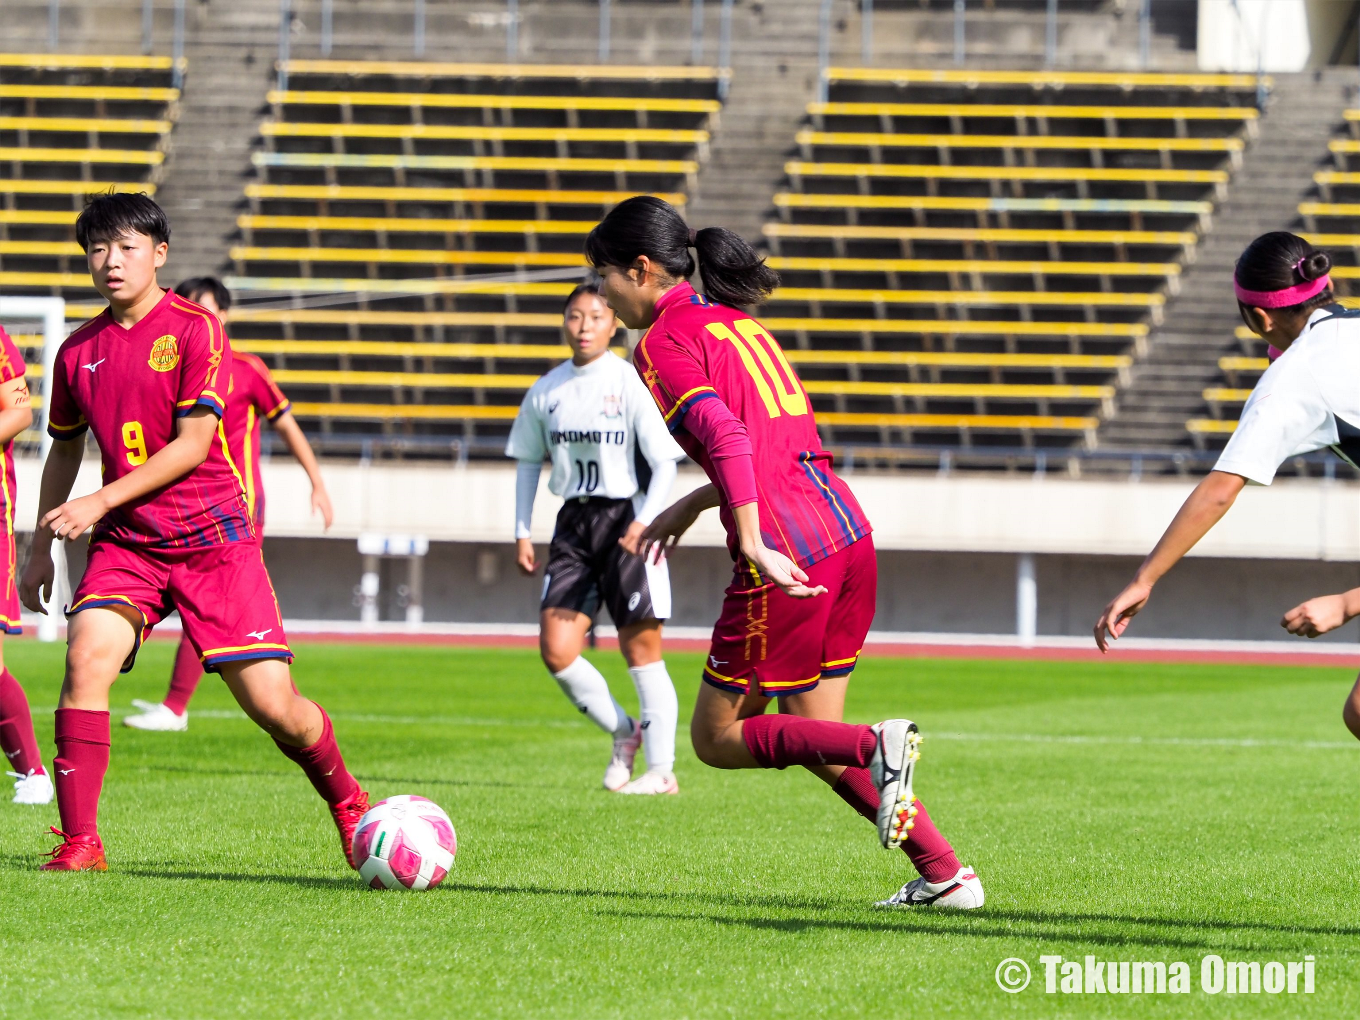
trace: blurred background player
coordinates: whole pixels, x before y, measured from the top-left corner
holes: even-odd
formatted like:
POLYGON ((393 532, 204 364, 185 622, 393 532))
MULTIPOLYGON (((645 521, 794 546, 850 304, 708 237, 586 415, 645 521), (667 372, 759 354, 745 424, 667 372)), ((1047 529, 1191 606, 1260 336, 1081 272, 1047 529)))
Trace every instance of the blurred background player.
POLYGON ((543 459, 551 458, 550 491, 565 498, 550 546, 541 602, 540 644, 543 661, 573 705, 613 738, 613 752, 602 782, 607 790, 630 794, 672 794, 678 792, 674 768, 678 700, 661 655, 662 622, 670 615, 671 595, 667 563, 639 555, 639 536, 665 505, 684 453, 673 439, 633 367, 608 350, 618 322, 594 284, 581 284, 570 293, 564 309, 563 337, 574 356, 539 379, 525 396, 505 450, 518 461, 515 530, 518 568, 528 576, 537 568, 530 525, 543 459), (580 652, 602 604, 607 607, 639 698, 641 720, 633 720, 613 698, 605 678, 580 652), (630 782, 638 744, 643 743, 647 771, 630 782), (639 481, 639 458, 644 462, 651 479, 639 481))
POLYGON ((298 692, 287 665, 292 659, 271 581, 251 529, 241 477, 219 435, 231 363, 229 343, 216 315, 158 286, 156 276, 167 255, 170 227, 162 209, 144 193, 93 196, 76 221, 76 238, 85 253, 93 284, 110 305, 61 344, 51 379, 47 426, 54 441, 43 468, 37 524, 19 592, 25 605, 38 613, 55 577, 51 542, 74 539, 94 527, 85 568, 69 607, 66 669, 55 718, 54 780, 62 828, 52 830, 62 838, 42 871, 107 870, 97 807, 110 754, 109 691, 120 673, 128 671, 148 630, 176 608, 208 671, 219 673, 241 707, 304 772, 328 806, 351 868, 353 834, 369 798, 346 768, 326 712, 298 692), (101 452, 102 486, 88 496, 69 498, 83 459, 86 432, 93 434, 101 452))
POLYGON ((718 227, 692 232, 674 208, 660 199, 640 195, 617 205, 586 238, 585 259, 601 273, 601 291, 627 327, 646 330, 633 359, 675 436, 712 480, 659 515, 643 534, 644 553, 673 546, 704 509, 719 506, 735 571, 715 627, 690 730, 698 758, 719 769, 807 767, 877 827, 884 847, 902 846, 921 876, 879 905, 973 908, 983 904, 983 888, 971 868, 964 867, 914 796, 912 786, 920 736, 914 723, 900 718, 865 727, 842 723, 846 689, 874 616, 878 568, 868 520, 822 448, 808 396, 774 337, 738 306, 759 303, 778 285, 778 277, 740 236, 718 227), (700 294, 686 281, 696 270, 695 247, 706 293, 700 294), (778 715, 765 715, 771 698, 779 698, 778 715))
MULTIPOLYGON (((13 521, 16 492, 16 475, 13 457, 13 440, 32 424, 32 415, 22 354, 7 332, 0 326, 0 497, 3 501, 5 566, 3 593, 0 597, 0 625, 7 636, 22 633, 17 582, 18 573, 13 521)), ((0 745, 9 766, 8 775, 15 779, 13 802, 23 804, 48 804, 53 796, 53 785, 42 764, 25 692, 4 664, 0 651, 0 745)))
MULTIPOLYGON (((312 485, 311 504, 313 513, 320 513, 327 530, 333 522, 333 509, 313 451, 290 409, 290 402, 274 381, 265 362, 254 354, 236 350, 232 351, 232 374, 222 426, 235 463, 242 469, 247 502, 257 543, 263 542, 265 500, 261 472, 261 421, 269 421, 307 474, 312 485)), ((162 704, 133 699, 133 705, 144 711, 124 718, 125 727, 157 731, 183 731, 187 729, 187 706, 203 674, 200 653, 184 635, 178 647, 168 692, 162 704)), ((222 319, 232 304, 230 291, 216 277, 189 278, 177 285, 174 292, 203 307, 222 319)))

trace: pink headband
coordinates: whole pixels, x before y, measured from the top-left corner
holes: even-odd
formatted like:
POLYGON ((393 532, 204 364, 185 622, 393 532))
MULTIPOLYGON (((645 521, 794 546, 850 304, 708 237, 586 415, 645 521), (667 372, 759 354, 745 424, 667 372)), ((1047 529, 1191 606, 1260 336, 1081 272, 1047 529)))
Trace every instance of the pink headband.
MULTIPOLYGON (((1330 286, 1330 274, 1317 279, 1300 283, 1284 289, 1273 291, 1254 291, 1243 288, 1234 277, 1234 289, 1238 300, 1248 306, 1269 309, 1285 308, 1300 304, 1317 295, 1330 286)), ((1302 259, 1294 266, 1295 272, 1300 269, 1304 260, 1302 259)))

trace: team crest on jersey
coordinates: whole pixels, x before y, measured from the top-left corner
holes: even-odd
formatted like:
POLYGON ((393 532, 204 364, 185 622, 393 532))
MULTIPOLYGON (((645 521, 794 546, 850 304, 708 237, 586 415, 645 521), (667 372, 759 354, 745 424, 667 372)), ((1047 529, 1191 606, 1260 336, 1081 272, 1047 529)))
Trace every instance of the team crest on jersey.
POLYGON ((615 418, 620 416, 621 412, 621 400, 619 396, 614 394, 609 394, 604 396, 603 401, 603 409, 604 415, 608 418, 615 418))
POLYGON ((169 372, 176 368, 180 361, 180 354, 176 337, 172 335, 165 335, 158 338, 152 345, 148 363, 153 370, 159 372, 169 372))

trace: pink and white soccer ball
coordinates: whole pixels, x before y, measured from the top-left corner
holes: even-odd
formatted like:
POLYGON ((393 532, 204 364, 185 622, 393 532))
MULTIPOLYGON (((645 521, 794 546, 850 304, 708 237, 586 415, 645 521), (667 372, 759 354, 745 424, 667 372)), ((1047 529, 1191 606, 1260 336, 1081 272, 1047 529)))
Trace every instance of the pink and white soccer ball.
POLYGON ((436 887, 452 867, 457 847, 455 830, 449 817, 438 805, 423 797, 411 795, 398 795, 376 803, 361 819, 354 835, 353 856, 362 880, 373 888, 424 890, 436 887))

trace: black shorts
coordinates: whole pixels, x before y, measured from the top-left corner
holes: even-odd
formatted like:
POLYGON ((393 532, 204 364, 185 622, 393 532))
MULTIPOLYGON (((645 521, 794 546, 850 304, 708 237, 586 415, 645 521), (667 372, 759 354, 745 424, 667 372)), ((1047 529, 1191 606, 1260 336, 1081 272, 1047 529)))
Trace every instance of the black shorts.
POLYGON ((649 619, 665 620, 671 613, 671 594, 667 563, 653 564, 646 558, 630 554, 617 544, 635 517, 631 500, 569 498, 559 513, 549 553, 540 608, 566 608, 597 618, 601 603, 606 607, 615 626, 620 628, 649 619))

